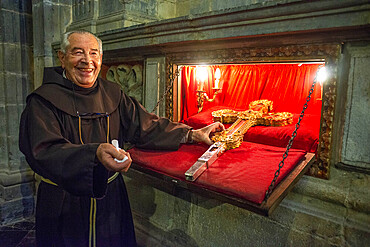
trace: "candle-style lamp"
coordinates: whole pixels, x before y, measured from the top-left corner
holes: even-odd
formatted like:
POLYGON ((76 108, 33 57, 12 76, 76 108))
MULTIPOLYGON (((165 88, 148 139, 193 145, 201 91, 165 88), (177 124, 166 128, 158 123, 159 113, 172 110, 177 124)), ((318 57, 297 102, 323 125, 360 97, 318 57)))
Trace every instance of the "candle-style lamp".
POLYGON ((196 68, 196 78, 198 82, 196 91, 197 93, 197 99, 198 113, 202 111, 203 107, 203 104, 205 99, 209 102, 213 102, 215 99, 217 94, 221 92, 221 90, 219 82, 221 75, 220 69, 218 67, 215 72, 215 77, 214 88, 213 86, 214 93, 212 99, 210 99, 204 89, 204 83, 208 77, 208 73, 207 68, 206 66, 201 66, 196 68))

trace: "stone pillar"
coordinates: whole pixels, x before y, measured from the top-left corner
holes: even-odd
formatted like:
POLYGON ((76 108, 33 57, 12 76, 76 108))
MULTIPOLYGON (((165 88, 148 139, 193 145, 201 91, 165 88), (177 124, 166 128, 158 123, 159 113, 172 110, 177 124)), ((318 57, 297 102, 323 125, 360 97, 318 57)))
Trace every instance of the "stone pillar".
POLYGON ((165 57, 155 57, 151 58, 147 58, 145 62, 145 72, 146 76, 144 90, 144 107, 151 113, 155 107, 156 108, 153 113, 163 117, 165 116, 165 98, 160 102, 158 106, 157 105, 158 101, 162 98, 163 95, 166 90, 166 80, 165 73, 166 75, 165 66, 165 57))
MULTIPOLYGON (((97 34, 108 31, 141 24, 159 20, 158 17, 158 0, 94 0, 78 1, 74 0, 72 8, 73 16, 71 25, 68 26, 68 30, 73 30, 80 29, 87 30, 95 34, 97 34)), ((170 3, 162 6, 169 6, 175 8, 170 3)), ((170 0, 166 0, 165 2, 171 1, 170 0)))
POLYGON ((341 126, 337 128, 338 134, 335 134, 335 142, 342 146, 336 147, 339 151, 334 153, 335 162, 339 167, 353 171, 358 171, 370 174, 370 150, 369 146, 370 138, 370 133, 368 129, 370 125, 370 117, 369 113, 370 105, 370 85, 369 80, 370 72, 369 68, 370 64, 370 42, 346 43, 343 48, 342 63, 339 69, 341 78, 338 91, 338 105, 336 115, 336 125, 341 126))
POLYGON ((33 28, 34 38, 33 36, 34 48, 34 83, 35 89, 42 84, 43 72, 44 67, 57 66, 56 52, 53 48, 53 43, 59 43, 61 39, 61 35, 66 31, 66 27, 71 23, 72 17, 72 0, 36 0, 32 2, 33 28))
POLYGON ((27 94, 32 88, 33 63, 32 58, 32 9, 31 2, 27 0, 11 1, 1 1, 0 16, 0 84, 0 225, 19 220, 25 217, 32 215, 34 211, 34 189, 33 174, 18 148, 18 133, 20 116, 24 106, 25 99, 27 94))
POLYGON ((158 17, 160 20, 174 18, 179 17, 177 16, 176 7, 177 1, 175 0, 158 0, 158 17))

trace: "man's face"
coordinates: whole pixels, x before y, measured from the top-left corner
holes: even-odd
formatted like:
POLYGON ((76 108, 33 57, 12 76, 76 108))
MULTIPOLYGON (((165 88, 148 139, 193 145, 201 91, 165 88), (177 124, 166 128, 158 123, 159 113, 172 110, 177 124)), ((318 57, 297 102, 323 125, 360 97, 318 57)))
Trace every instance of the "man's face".
POLYGON ((66 77, 77 85, 86 88, 92 87, 100 71, 101 67, 102 59, 102 55, 99 50, 99 45, 95 37, 90 34, 72 33, 68 39, 70 44, 66 49, 66 54, 60 51, 59 50, 58 56, 61 62, 62 66, 66 72, 66 77))

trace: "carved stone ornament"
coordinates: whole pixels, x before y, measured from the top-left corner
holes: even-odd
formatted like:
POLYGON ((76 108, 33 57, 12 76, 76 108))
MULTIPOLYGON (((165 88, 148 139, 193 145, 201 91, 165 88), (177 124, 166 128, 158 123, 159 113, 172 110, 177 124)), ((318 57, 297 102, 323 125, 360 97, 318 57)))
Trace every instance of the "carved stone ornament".
POLYGON ((143 84, 143 77, 142 66, 138 64, 132 66, 127 64, 121 64, 117 66, 114 65, 110 66, 107 72, 106 76, 107 80, 120 84, 123 90, 127 95, 135 97, 139 102, 142 102, 143 84))
MULTIPOLYGON (((340 50, 340 45, 336 44, 313 44, 311 45, 293 45, 277 47, 263 48, 246 48, 211 50, 181 53, 173 53, 167 55, 167 68, 168 78, 173 77, 173 64, 181 65, 186 64, 218 64, 272 62, 293 61, 325 61, 325 67, 330 71, 331 77, 327 79, 323 87, 322 108, 322 115, 319 141, 316 160, 307 173, 316 177, 328 179, 329 173, 332 139, 333 119, 337 89, 336 90, 337 72, 337 67, 340 50)), ((166 113, 169 118, 173 118, 173 95, 167 95, 166 102, 166 113)), ((169 85, 171 80, 167 79, 167 85, 169 85)))
POLYGON ((122 4, 129 4, 133 2, 133 0, 120 0, 118 1, 122 4))

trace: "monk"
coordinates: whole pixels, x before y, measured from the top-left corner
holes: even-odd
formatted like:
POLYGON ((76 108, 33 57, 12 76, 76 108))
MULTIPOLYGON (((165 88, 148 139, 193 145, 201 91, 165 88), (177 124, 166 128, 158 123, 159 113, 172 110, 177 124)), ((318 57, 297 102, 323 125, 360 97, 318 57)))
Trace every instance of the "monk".
POLYGON ((117 139, 121 147, 125 143, 131 143, 140 148, 177 150, 181 143, 198 142, 213 144, 209 137, 211 133, 224 130, 224 126, 218 122, 194 131, 189 126, 162 118, 148 112, 133 98, 128 97, 121 89, 119 85, 98 77, 102 63, 102 41, 87 31, 73 31, 65 34, 61 43, 61 50, 57 53, 62 67, 45 68, 43 84, 27 97, 27 105, 21 116, 19 146, 30 166, 41 179, 37 194, 36 217, 36 238, 37 246, 100 246, 118 247, 123 246, 136 246, 135 234, 131 211, 123 177, 119 174, 128 170, 132 161, 129 152, 117 149, 111 144, 112 140, 117 139))

